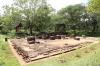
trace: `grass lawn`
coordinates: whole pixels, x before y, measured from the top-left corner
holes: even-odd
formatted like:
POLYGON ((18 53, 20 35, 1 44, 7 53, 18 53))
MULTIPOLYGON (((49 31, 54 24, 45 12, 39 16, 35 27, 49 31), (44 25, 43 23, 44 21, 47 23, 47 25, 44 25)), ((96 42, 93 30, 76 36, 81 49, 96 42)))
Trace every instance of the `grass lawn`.
MULTIPOLYGON (((60 55, 59 56, 48 59, 38 61, 28 65, 26 66, 100 66, 100 43, 96 43, 98 44, 90 44, 84 45, 87 47, 80 49, 78 49, 74 51, 67 53, 63 53, 60 55), (61 62, 60 60, 64 60, 66 62, 61 62)), ((0 35, 0 66, 20 66, 20 65, 18 61, 12 53, 8 43, 4 41, 4 37, 6 37, 4 35, 0 35)))
POLYGON ((0 66, 20 66, 19 62, 18 61, 11 51, 11 50, 8 43, 4 41, 5 36, 4 35, 0 35, 0 66))

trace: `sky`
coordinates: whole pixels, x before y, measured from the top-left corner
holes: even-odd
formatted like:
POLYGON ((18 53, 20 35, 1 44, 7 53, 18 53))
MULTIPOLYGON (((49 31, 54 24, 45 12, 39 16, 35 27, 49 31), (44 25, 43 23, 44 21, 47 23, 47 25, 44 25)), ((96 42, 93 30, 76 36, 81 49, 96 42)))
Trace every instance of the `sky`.
POLYGON ((53 8, 57 9, 55 10, 60 10, 60 9, 65 7, 69 5, 77 4, 82 3, 86 4, 88 1, 89 0, 48 0, 51 5, 52 7, 53 5, 53 8))
MULTIPOLYGON (((62 8, 63 8, 69 5, 77 4, 82 3, 86 4, 88 1, 89 0, 48 0, 49 3, 54 9, 59 10, 62 8)), ((2 11, 2 6, 5 5, 9 5, 13 3, 13 0, 0 0, 0 14, 2 11)))

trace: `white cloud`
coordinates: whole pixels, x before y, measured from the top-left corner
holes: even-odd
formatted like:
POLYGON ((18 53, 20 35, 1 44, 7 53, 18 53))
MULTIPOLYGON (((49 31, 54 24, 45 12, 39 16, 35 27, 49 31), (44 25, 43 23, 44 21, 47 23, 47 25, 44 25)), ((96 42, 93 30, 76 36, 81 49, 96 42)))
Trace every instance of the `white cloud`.
POLYGON ((87 3, 89 1, 87 0, 48 0, 49 2, 52 6, 54 8, 57 10, 58 10, 69 5, 71 5, 81 3, 87 3))
POLYGON ((13 3, 13 0, 0 0, 0 7, 4 6, 5 5, 9 5, 13 3))
MULTIPOLYGON (((56 9, 57 10, 58 10, 69 5, 81 3, 87 3, 89 1, 87 0, 48 0, 48 1, 52 7, 56 9)), ((1 6, 2 7, 4 5, 9 5, 14 2, 12 1, 14 0, 0 0, 0 12, 2 12, 1 6)))
POLYGON ((7 5, 11 5, 13 2, 13 0, 0 0, 0 13, 4 12, 2 10, 2 6, 7 5))

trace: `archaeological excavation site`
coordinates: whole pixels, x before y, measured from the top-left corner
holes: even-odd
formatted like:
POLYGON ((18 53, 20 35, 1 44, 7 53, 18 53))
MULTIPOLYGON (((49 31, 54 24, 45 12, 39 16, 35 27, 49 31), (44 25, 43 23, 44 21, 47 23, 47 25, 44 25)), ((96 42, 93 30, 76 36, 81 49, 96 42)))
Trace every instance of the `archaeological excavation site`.
POLYGON ((26 38, 22 38, 10 39, 10 43, 11 42, 14 49, 18 54, 19 55, 20 55, 25 62, 30 62, 35 61, 46 58, 62 54, 62 52, 65 53, 76 50, 76 49, 80 49, 80 48, 84 47, 84 44, 91 44, 98 41, 100 39, 92 37, 87 37, 84 35, 83 35, 80 37, 79 37, 74 34, 70 35, 71 36, 65 35, 54 35, 50 36, 50 34, 46 33, 36 36, 29 36, 26 38))
POLYGON ((0 26, 0 66, 100 66, 100 4, 100 0, 53 0, 0 0, 0 26))
POLYGON ((10 39, 10 42, 15 52, 23 59, 25 63, 30 63, 28 62, 36 61, 38 60, 47 58, 62 54, 63 53, 65 53, 73 51, 77 49, 79 49, 85 47, 84 44, 91 44, 97 42, 98 42, 99 38, 92 37, 88 37, 84 35, 80 36, 77 36, 77 35, 73 33, 74 34, 69 35, 64 29, 65 28, 63 24, 58 24, 59 27, 59 25, 64 27, 60 28, 62 29, 58 29, 54 32, 50 33, 44 32, 39 33, 41 34, 35 35, 31 35, 23 38, 19 38, 18 36, 18 38, 10 39))

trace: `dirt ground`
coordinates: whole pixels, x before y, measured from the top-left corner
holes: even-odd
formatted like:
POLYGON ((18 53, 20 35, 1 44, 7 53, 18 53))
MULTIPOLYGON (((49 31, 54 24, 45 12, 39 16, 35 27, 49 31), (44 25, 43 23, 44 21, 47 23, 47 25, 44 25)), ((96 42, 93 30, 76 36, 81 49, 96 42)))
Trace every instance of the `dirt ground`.
POLYGON ((40 42, 47 44, 50 44, 51 45, 63 47, 65 43, 66 44, 73 45, 78 44, 91 43, 98 41, 98 38, 90 37, 84 38, 80 37, 76 37, 76 38, 80 38, 80 40, 75 40, 72 38, 67 37, 64 39, 59 39, 61 40, 58 39, 50 41, 52 40, 41 40, 40 42), (67 38, 67 39, 66 40, 66 38, 67 38))
POLYGON ((9 45, 13 53, 18 60, 21 65, 22 66, 22 65, 26 65, 28 63, 25 63, 25 62, 19 54, 18 56, 18 54, 13 47, 11 42, 12 41, 8 40, 9 45))
MULTIPOLYGON (((85 38, 81 37, 77 37, 81 39, 80 40, 76 40, 72 38, 67 37, 63 39, 49 40, 45 40, 39 39, 35 40, 41 43, 41 44, 47 45, 47 46, 48 48, 51 48, 49 47, 48 46, 50 46, 58 47, 58 46, 62 48, 67 44, 68 45, 74 45, 83 44, 90 43, 94 43, 98 42, 99 38, 89 37, 85 38)), ((27 63, 23 60, 21 55, 18 54, 12 45, 14 44, 10 41, 12 40, 8 40, 10 47, 12 51, 15 56, 15 58, 16 56, 18 60, 21 65, 22 66, 22 65, 26 65, 32 63, 32 62, 27 63)), ((20 45, 24 45, 25 46, 24 49, 25 51, 29 51, 34 50, 29 48, 32 47, 32 48, 37 46, 38 45, 38 49, 40 47, 42 47, 42 46, 42 45, 37 44, 36 46, 36 44, 28 44, 27 40, 25 39, 21 39, 23 40, 17 41, 20 45), (27 46, 28 46, 28 47, 27 48, 27 46)), ((35 58, 40 58, 45 56, 40 55, 35 58)), ((15 40, 16 42, 16 39, 12 39, 15 40)), ((39 50, 40 52, 42 51, 40 50, 39 50)), ((19 39, 18 38, 18 40, 19 40, 19 39)), ((46 49, 44 49, 44 50, 45 50, 46 49)), ((42 49, 43 49, 43 48, 42 48, 42 49)))

